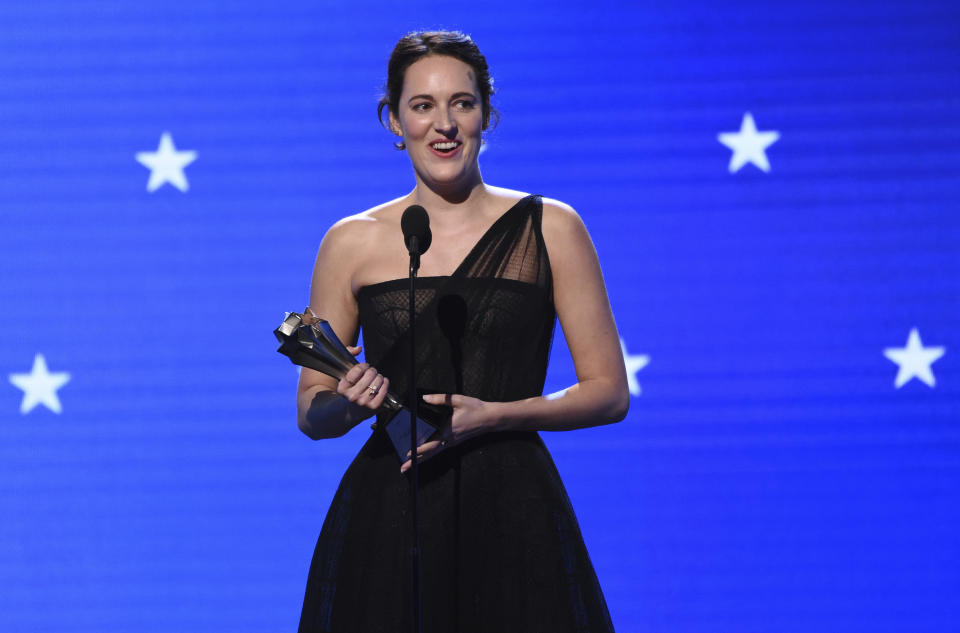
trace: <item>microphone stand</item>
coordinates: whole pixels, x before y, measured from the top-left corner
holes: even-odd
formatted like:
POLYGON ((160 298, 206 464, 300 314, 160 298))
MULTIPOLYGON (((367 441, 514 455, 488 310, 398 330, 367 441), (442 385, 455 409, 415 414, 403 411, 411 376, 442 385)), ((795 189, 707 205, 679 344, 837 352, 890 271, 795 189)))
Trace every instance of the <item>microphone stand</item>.
POLYGON ((410 504, 412 527, 412 544, 411 553, 413 633, 421 633, 421 587, 418 500, 418 470, 416 425, 418 402, 416 371, 415 322, 415 281, 420 259, 418 239, 416 235, 410 237, 409 300, 410 362, 409 369, 410 382, 409 397, 411 450, 410 455, 411 462, 410 497, 410 504))

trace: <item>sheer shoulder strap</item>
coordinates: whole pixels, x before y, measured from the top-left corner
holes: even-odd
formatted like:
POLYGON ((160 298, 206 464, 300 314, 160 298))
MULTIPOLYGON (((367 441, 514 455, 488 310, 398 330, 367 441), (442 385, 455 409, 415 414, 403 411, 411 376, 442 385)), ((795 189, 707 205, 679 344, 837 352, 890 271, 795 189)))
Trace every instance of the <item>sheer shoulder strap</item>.
POLYGON ((531 195, 521 200, 496 221, 479 241, 454 274, 458 277, 507 279, 531 284, 546 290, 550 296, 552 288, 550 265, 541 230, 542 214, 542 196, 531 195))

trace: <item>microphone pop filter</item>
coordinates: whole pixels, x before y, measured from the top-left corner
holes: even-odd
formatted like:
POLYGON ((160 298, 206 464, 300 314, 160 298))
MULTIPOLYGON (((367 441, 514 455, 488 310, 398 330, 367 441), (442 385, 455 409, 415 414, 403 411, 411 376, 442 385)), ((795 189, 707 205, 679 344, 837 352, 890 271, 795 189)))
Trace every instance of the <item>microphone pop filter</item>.
POLYGON ((431 244, 432 240, 432 234, 429 227, 429 218, 425 209, 419 205, 411 205, 403 213, 401 219, 401 227, 408 250, 411 248, 411 238, 416 236, 419 254, 425 253, 431 244))

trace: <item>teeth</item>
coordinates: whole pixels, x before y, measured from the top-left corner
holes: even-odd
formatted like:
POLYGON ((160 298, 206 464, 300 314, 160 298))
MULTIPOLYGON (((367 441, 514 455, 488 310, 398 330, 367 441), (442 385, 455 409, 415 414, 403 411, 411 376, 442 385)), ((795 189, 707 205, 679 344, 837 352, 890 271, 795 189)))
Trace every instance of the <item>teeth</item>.
POLYGON ((455 140, 450 142, 436 143, 431 146, 438 150, 450 150, 455 148, 459 145, 455 140))

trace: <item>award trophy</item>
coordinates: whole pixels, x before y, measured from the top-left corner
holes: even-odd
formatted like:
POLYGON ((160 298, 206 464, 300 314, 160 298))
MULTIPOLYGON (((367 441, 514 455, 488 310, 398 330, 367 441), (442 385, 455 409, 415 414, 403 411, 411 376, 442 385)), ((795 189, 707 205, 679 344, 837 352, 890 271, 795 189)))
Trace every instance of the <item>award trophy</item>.
MULTIPOLYGON (((339 380, 358 362, 337 337, 327 321, 290 311, 274 333, 281 344, 277 351, 289 357, 294 364, 313 369, 339 380)), ((410 436, 410 411, 389 391, 378 414, 385 414, 385 429, 401 461, 405 461, 411 445, 410 436), (407 415, 399 415, 403 411, 407 415)), ((435 433, 450 413, 443 408, 420 401, 417 406, 418 412, 416 423, 417 445, 421 445, 435 433)))

